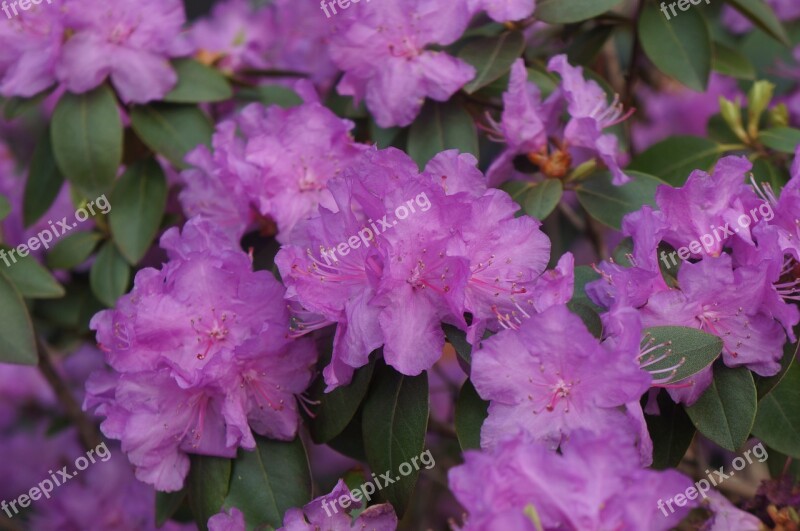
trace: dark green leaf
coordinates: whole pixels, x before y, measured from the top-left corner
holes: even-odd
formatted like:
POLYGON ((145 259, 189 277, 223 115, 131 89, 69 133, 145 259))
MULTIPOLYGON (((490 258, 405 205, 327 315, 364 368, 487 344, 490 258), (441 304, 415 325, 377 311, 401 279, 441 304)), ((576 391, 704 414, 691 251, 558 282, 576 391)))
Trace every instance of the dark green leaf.
POLYGON ((693 328, 674 326, 662 326, 649 328, 644 331, 647 342, 647 349, 662 345, 651 352, 644 358, 640 360, 643 368, 652 374, 655 380, 670 377, 666 383, 672 383, 684 380, 708 367, 718 357, 722 350, 723 344, 722 340, 718 337, 693 328), (653 363, 650 361, 664 357, 661 361, 653 363), (680 365, 671 371, 665 369, 680 365))
POLYGON ((33 326, 26 306, 20 294, 3 271, 0 275, 0 362, 16 364, 33 365, 38 364, 38 355, 34 337, 33 326))
POLYGON ((682 406, 670 399, 668 394, 662 391, 658 396, 659 416, 645 415, 649 434, 653 442, 653 468, 659 470, 677 467, 691 444, 695 432, 695 428, 682 406))
POLYGON ((428 101, 423 108, 419 116, 411 126, 409 133, 408 148, 408 153, 422 169, 436 154, 449 149, 457 149, 464 153, 478 154, 477 131, 473 120, 469 113, 456 101, 451 101, 444 103, 428 101))
POLYGON ((599 25, 586 32, 579 33, 567 50, 568 62, 573 65, 589 65, 603 48, 606 42, 613 32, 615 26, 609 25, 599 25))
POLYGON ((173 60, 173 66, 178 76, 177 85, 164 97, 164 101, 175 103, 194 103, 223 101, 231 98, 233 93, 230 85, 223 75, 217 71, 195 60, 186 58, 173 60))
POLYGON ((6 197, 0 194, 0 221, 6 218, 11 212, 12 208, 10 203, 6 197))
POLYGON ((791 46, 791 43, 786 33, 786 31, 770 6, 761 0, 723 0, 725 1, 772 37, 786 46, 791 46))
POLYGON ((167 521, 171 519, 181 506, 187 497, 187 490, 183 489, 176 492, 156 492, 156 527, 162 527, 167 521))
POLYGON ((471 94, 494 81, 509 71, 514 61, 521 56, 525 46, 525 39, 520 31, 511 31, 498 36, 479 39, 468 43, 458 54, 460 58, 475 67, 477 73, 475 78, 463 88, 467 93, 471 94))
POLYGON ((276 528, 281 527, 284 513, 290 508, 303 506, 311 499, 312 487, 310 471, 305 449, 299 437, 290 442, 277 441, 256 436, 257 446, 255 451, 240 450, 237 458, 233 463, 229 492, 225 500, 225 507, 236 507, 244 514, 248 530, 266 524, 276 528))
MULTIPOLYGON (((781 360, 781 368, 779 372, 773 376, 769 377, 762 377, 755 374, 754 377, 758 394, 758 399, 760 400, 772 391, 784 378, 800 350, 800 342, 792 343, 786 342, 783 348, 783 356, 781 360)), ((800 331, 800 327, 795 327, 795 335, 800 331)))
POLYGON ((795 458, 800 458, 800 402, 800 364, 793 363, 778 386, 758 402, 758 412, 752 430, 753 434, 769 446, 776 449, 780 452, 795 458))
POLYGON ((614 186, 609 172, 596 173, 576 188, 578 200, 591 216, 610 227, 620 230, 623 216, 638 210, 645 204, 655 206, 654 196, 657 186, 667 184, 654 176, 636 171, 626 171, 627 175, 631 177, 631 181, 621 186, 614 186))
POLYGON ((564 24, 578 22, 590 19, 607 11, 619 4, 621 0, 541 0, 537 5, 535 13, 535 17, 545 22, 552 24, 564 24))
POLYGON ((124 258, 115 247, 112 242, 106 242, 99 251, 90 272, 90 283, 92 291, 98 299, 108 307, 113 307, 120 296, 125 293, 130 279, 130 269, 124 258))
POLYGON ((682 186, 691 172, 695 170, 708 170, 712 168, 721 154, 718 144, 707 139, 694 136, 673 136, 650 147, 643 153, 634 159, 628 169, 642 172, 657 176, 668 184, 677 187, 682 186))
POLYGON ((509 181, 500 187, 509 194, 522 207, 522 211, 526 214, 537 219, 542 220, 548 216, 557 206, 563 194, 563 186, 561 181, 557 179, 546 179, 539 182, 515 181, 509 181))
POLYGON ((756 73, 754 66, 750 63, 749 59, 738 49, 729 47, 719 42, 714 41, 713 44, 713 57, 712 66, 714 70, 728 76, 740 79, 751 80, 755 79, 756 73))
POLYGON ((99 234, 92 232, 77 232, 60 240, 49 252, 46 257, 47 266, 53 269, 71 269, 81 264, 86 261, 102 238, 99 234))
POLYGON ((471 364, 471 359, 472 345, 467 341, 465 332, 452 325, 447 324, 443 324, 442 328, 445 334, 447 341, 452 345, 458 356, 464 360, 467 364, 471 364))
POLYGON ((598 338, 602 336, 603 327, 601 319, 595 310, 589 305, 581 302, 571 301, 566 305, 571 312, 580 317, 589 332, 594 336, 598 338))
POLYGON ((414 470, 404 477, 400 477, 399 465, 410 462, 411 458, 419 456, 423 452, 429 412, 428 382, 426 373, 413 377, 402 375, 390 367, 380 363, 376 368, 371 389, 364 406, 362 422, 365 447, 370 468, 378 473, 388 472, 390 476, 398 478, 395 482, 381 490, 381 495, 391 502, 400 518, 405 513, 419 475, 419 470, 414 470))
MULTIPOLYGON (((10 266, 0 265, 7 278, 11 281, 22 296, 31 299, 47 299, 64 297, 65 293, 63 286, 56 280, 48 270, 26 252, 26 256, 21 256, 17 250, 3 246, 2 252, 7 253, 10 266)), ((3 254, 3 260, 5 260, 7 255, 3 254)))
POLYGON ((110 201, 114 208, 109 213, 109 223, 116 245, 131 265, 135 265, 145 255, 158 231, 167 201, 167 182, 163 171, 155 159, 148 159, 137 163, 129 168, 115 184, 110 201))
POLYGON ((593 303, 586 294, 585 287, 588 283, 598 280, 600 276, 591 266, 577 266, 574 270, 574 293, 571 302, 574 302, 584 304, 590 307, 596 312, 602 312, 601 308, 593 303))
POLYGON ((750 433, 756 414, 756 390, 751 371, 743 367, 732 369, 718 363, 714 368, 714 377, 710 386, 700 397, 696 403, 686 409, 687 413, 698 430, 705 436, 726 449, 736 451, 743 445, 750 433))
POLYGON ((60 100, 53 114, 51 133, 53 152, 59 168, 65 177, 87 195, 93 197, 106 193, 110 189, 122 160, 123 128, 113 91, 105 84, 90 92, 78 95, 67 93, 60 100))
POLYGON ((203 531, 207 530, 207 523, 209 518, 220 512, 228 494, 231 482, 232 466, 232 460, 225 458, 190 454, 191 466, 186 485, 189 505, 198 527, 203 531))
POLYGON ((179 168, 185 168, 189 166, 183 161, 187 153, 202 144, 210 145, 213 129, 212 125, 207 116, 196 107, 165 104, 156 104, 152 105, 135 107, 131 110, 131 120, 132 126, 136 133, 145 144, 155 152, 164 156, 173 164, 179 168))
POLYGON ((266 86, 250 87, 238 90, 236 97, 241 100, 253 102, 258 102, 266 106, 275 105, 285 108, 293 107, 303 103, 302 98, 293 90, 287 87, 276 85, 264 85, 266 86))
POLYGON ((707 85, 711 68, 712 48, 709 29, 705 20, 698 10, 691 9, 668 21, 659 9, 658 4, 647 2, 638 23, 638 31, 643 50, 658 69, 696 91, 704 91, 707 85))
POLYGON ((455 408, 455 427, 459 443, 462 450, 476 449, 480 449, 480 436, 482 425, 488 414, 488 402, 484 401, 478 394, 470 380, 466 380, 463 385, 459 393, 455 408))
POLYGON ((760 132, 759 140, 766 146, 774 150, 790 154, 794 154, 798 145, 800 145, 800 130, 788 127, 777 127, 760 132))
POLYGON ((783 165, 778 166, 766 158, 759 158, 753 161, 753 167, 752 172, 757 182, 762 183, 769 183, 773 188, 773 190, 780 190, 788 181, 790 177, 788 171, 783 165))
POLYGON ((309 393, 312 398, 321 402, 314 409, 314 417, 308 422, 313 441, 319 444, 327 442, 341 433, 353 418, 367 393, 374 368, 375 362, 373 361, 355 372, 352 382, 346 386, 339 387, 329 393, 324 393, 325 384, 321 374, 312 386, 309 393))
POLYGON ((23 201, 23 217, 26 228, 41 218, 50 208, 61 190, 64 180, 63 176, 58 168, 53 151, 50 128, 48 128, 40 138, 36 146, 31 163, 29 174, 26 184, 23 201))

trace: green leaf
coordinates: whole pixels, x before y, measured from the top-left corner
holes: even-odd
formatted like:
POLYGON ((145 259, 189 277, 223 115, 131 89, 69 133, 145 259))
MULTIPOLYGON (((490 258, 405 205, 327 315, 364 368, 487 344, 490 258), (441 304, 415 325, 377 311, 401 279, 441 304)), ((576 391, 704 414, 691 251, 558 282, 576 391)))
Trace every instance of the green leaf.
POLYGON ((469 113, 456 101, 451 101, 444 103, 428 101, 423 108, 419 116, 410 128, 408 143, 408 153, 417 163, 421 169, 437 154, 448 149, 457 149, 464 153, 478 154, 477 131, 473 120, 469 113))
POLYGON ((123 128, 113 91, 105 84, 92 91, 79 95, 67 93, 61 98, 53 114, 51 134, 53 152, 59 168, 65 177, 87 195, 93 197, 102 195, 110 189, 122 160, 123 128))
POLYGON ((578 22, 593 18, 598 15, 602 14, 619 4, 621 0, 543 0, 537 3, 535 14, 536 18, 551 24, 565 24, 578 22))
POLYGON ((110 240, 102 246, 90 271, 90 283, 92 291, 99 300, 108 307, 113 307, 120 296, 125 293, 130 279, 130 269, 126 261, 110 240))
POLYGON ((566 305, 571 312, 580 317, 589 332, 594 336, 598 338, 602 336, 603 327, 602 322, 597 312, 589 305, 581 302, 571 301, 566 305))
POLYGON ((284 513, 290 508, 301 507, 310 501, 312 493, 311 475, 305 449, 299 437, 290 442, 277 441, 257 436, 257 447, 255 451, 240 450, 232 468, 230 488, 224 503, 226 508, 236 507, 244 514, 248 531, 266 524, 276 528, 281 527, 284 513))
POLYGON ((49 127, 40 138, 35 148, 27 181, 25 187, 23 202, 23 213, 24 223, 27 228, 37 221, 49 210, 59 193, 64 182, 64 178, 57 165, 53 151, 51 136, 51 131, 49 127))
POLYGON ((258 102, 266 106, 275 105, 285 108, 294 107, 303 103, 302 98, 293 90, 287 87, 276 85, 264 85, 266 86, 250 87, 244 88, 237 91, 236 98, 243 101, 258 102))
POLYGON ((12 207, 8 199, 4 196, 0 194, 0 221, 4 220, 7 216, 11 213, 12 207))
POLYGON ((482 426, 484 421, 488 415, 488 402, 483 400, 478 394, 470 380, 468 378, 464 383, 459 393, 455 408, 455 427, 460 447, 464 451, 471 449, 480 449, 480 435, 482 426))
POLYGON ((639 210, 645 203, 655 207, 654 197, 657 186, 667 184, 654 176, 636 171, 625 171, 632 181, 620 186, 613 186, 610 172, 599 172, 582 182, 576 189, 578 200, 590 215, 602 223, 619 230, 621 226, 622 219, 626 214, 639 210))
POLYGON ((717 359, 723 348, 723 341, 718 337, 693 328, 676 326, 661 326, 649 328, 644 331, 648 343, 647 348, 664 345, 656 348, 640 361, 644 369, 652 374, 655 380, 670 377, 666 383, 672 383, 684 380, 708 367, 717 359), (662 357, 664 359, 648 365, 651 361, 662 357), (665 370, 676 365, 681 365, 671 371, 665 370))
POLYGON ((764 158, 759 158, 753 161, 753 167, 752 172, 757 182, 764 183, 768 183, 772 186, 774 190, 779 190, 783 188, 790 178, 787 168, 783 165, 778 166, 768 159, 764 158))
POLYGON ((786 31, 770 6, 761 0, 723 0, 775 39, 786 46, 791 46, 791 43, 787 35, 786 31))
POLYGON ((584 304, 590 307, 596 312, 602 312, 603 310, 592 302, 586 294, 585 287, 588 283, 598 280, 600 276, 592 267, 583 265, 574 268, 574 291, 573 296, 570 302, 574 302, 584 304))
POLYGON ((31 299, 48 299, 64 297, 65 293, 63 286, 53 277, 51 273, 29 254, 23 257, 15 250, 3 246, 3 251, 9 253, 10 266, 2 267, 7 279, 11 281, 22 296, 31 299))
POLYGON ((159 164, 152 158, 137 163, 130 167, 115 184, 111 196, 112 209, 109 213, 109 224, 117 247, 132 266, 139 262, 150 247, 158 231, 167 201, 167 184, 165 175, 159 164))
POLYGON ((384 364, 379 364, 376 368, 371 389, 364 406, 362 421, 364 441, 369 467, 378 473, 388 472, 396 481, 382 489, 381 493, 394 507, 399 518, 405 513, 419 475, 419 470, 414 470, 404 477, 400 476, 399 466, 420 455, 423 451, 429 413, 429 400, 427 374, 423 372, 421 375, 413 377, 402 375, 384 364))
MULTIPOLYGON (((770 377, 763 377, 756 375, 754 377, 759 401, 767 395, 776 387, 777 387, 784 378, 800 350, 800 341, 795 343, 785 343, 783 349, 783 355, 781 361, 781 368, 778 373, 770 377)), ((795 326, 795 335, 800 331, 800 326, 795 326)))
POLYGON ((185 500, 187 496, 187 491, 185 488, 176 492, 156 492, 156 507, 155 511, 156 517, 156 525, 159 529, 169 520, 173 517, 185 500))
POLYGON ((718 144, 705 138, 694 136, 673 136, 650 147, 635 159, 627 169, 656 175, 666 183, 676 187, 683 186, 692 171, 697 170, 708 170, 712 168, 721 154, 718 144))
POLYGON ((509 71, 514 61, 522 55, 525 45, 525 39, 520 31, 510 31, 498 36, 475 40, 467 43, 457 56, 474 67, 477 72, 476 77, 471 82, 464 86, 464 90, 470 94, 491 83, 509 71))
POLYGON ((780 384, 758 402, 758 410, 752 432, 765 443, 783 453, 795 458, 800 458, 800 402, 800 364, 793 362, 780 384))
POLYGON ((201 530, 207 530, 207 523, 209 518, 220 512, 228 494, 231 482, 232 466, 232 460, 225 458, 190 454, 191 466, 186 485, 189 504, 196 523, 201 530))
POLYGON ((714 377, 710 386, 692 406, 685 409, 696 428, 705 436, 722 447, 735 452, 744 444, 751 431, 756 414, 756 390, 751 371, 743 367, 733 369, 718 363, 714 368, 714 377))
POLYGON ((713 41, 713 55, 712 66, 714 70, 728 76, 739 79, 752 80, 756 78, 756 72, 754 67, 746 56, 738 49, 729 47, 719 42, 713 41))
POLYGON ((658 396, 659 415, 645 415, 648 431, 653 442, 653 461, 652 468, 659 470, 677 467, 688 449, 695 434, 695 428, 683 407, 670 399, 668 394, 662 391, 658 396))
POLYGON ((468 364, 472 363, 471 362, 472 345, 467 341, 465 332, 452 325, 446 324, 442 324, 442 328, 445 334, 446 339, 453 347, 460 358, 468 364))
POLYGON ((508 193, 521 206, 524 213, 539 220, 545 219, 557 206, 563 194, 563 187, 562 182, 558 179, 546 179, 539 182, 515 181, 508 181, 500 188, 508 193))
POLYGON ((798 145, 800 145, 800 130, 788 127, 777 127, 763 131, 759 135, 759 140, 766 146, 777 151, 790 154, 794 154, 798 145))
POLYGON ((183 160, 187 153, 202 144, 209 146, 213 132, 213 127, 207 116, 196 107, 165 104, 155 104, 134 107, 131 112, 131 123, 135 132, 146 145, 155 152, 164 156, 177 167, 183 169, 189 165, 183 160))
POLYGON ((49 252, 46 257, 47 266, 53 269, 71 269, 81 264, 87 260, 103 237, 98 234, 93 232, 77 232, 60 240, 49 252))
POLYGON ((311 387, 309 395, 320 403, 314 409, 314 416, 309 423, 310 432, 313 440, 319 444, 328 442, 342 432, 354 417, 367 393, 374 369, 375 362, 373 361, 355 372, 352 382, 346 386, 339 387, 329 393, 324 393, 325 383, 321 374, 311 387))
POLYGON ((162 99, 167 102, 183 103, 217 102, 226 100, 231 98, 233 94, 231 86, 223 75, 216 70, 205 65, 194 59, 175 59, 172 64, 178 76, 177 85, 162 99))
POLYGON ((693 90, 702 91, 706 89, 711 68, 712 48, 709 29, 701 13, 695 9, 691 9, 669 20, 659 11, 658 4, 647 2, 638 23, 638 33, 644 52, 659 70, 674 78, 693 90))
POLYGON ((34 336, 33 326, 26 306, 20 294, 10 280, 6 277, 5 272, 0 272, 0 362, 7 363, 29 365, 36 365, 38 361, 38 354, 34 336))
POLYGON ((589 65, 596 57, 603 48, 606 42, 613 32, 615 26, 609 25, 599 25, 587 31, 579 33, 575 38, 567 51, 568 62, 573 65, 589 65))

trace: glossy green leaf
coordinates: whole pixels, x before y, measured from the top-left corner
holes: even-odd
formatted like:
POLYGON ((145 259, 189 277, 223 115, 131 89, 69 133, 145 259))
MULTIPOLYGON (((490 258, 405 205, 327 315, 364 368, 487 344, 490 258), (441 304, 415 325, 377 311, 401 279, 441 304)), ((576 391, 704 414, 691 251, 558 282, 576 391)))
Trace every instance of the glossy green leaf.
POLYGON ((285 108, 293 107, 303 103, 302 98, 292 89, 278 85, 265 85, 256 87, 249 87, 237 90, 236 98, 240 100, 251 102, 258 102, 266 106, 275 105, 285 108))
POLYGON ((478 394, 470 380, 466 380, 463 385, 459 393, 455 408, 455 427, 459 443, 462 450, 476 449, 480 449, 480 435, 482 426, 484 421, 488 415, 488 402, 483 400, 478 394))
POLYGON ((470 94, 491 83, 509 71, 514 61, 521 56, 525 46, 525 39, 520 31, 510 31, 497 36, 480 39, 469 42, 461 50, 458 55, 461 59, 475 67, 477 73, 473 80, 464 86, 464 90, 470 94))
POLYGON ((186 485, 189 505, 196 522, 201 531, 207 530, 207 523, 209 518, 220 512, 228 495, 231 482, 232 460, 225 458, 190 454, 191 466, 186 485))
POLYGON ((590 19, 607 11, 619 4, 622 0, 542 0, 537 3, 535 14, 536 18, 551 24, 563 24, 579 22, 590 19))
POLYGON ((728 450, 737 451, 747 440, 756 417, 756 390, 751 371, 743 367, 732 369, 718 363, 714 368, 714 377, 710 386, 692 406, 686 408, 687 413, 695 426, 703 435, 728 450))
POLYGON ((752 430, 753 434, 760 438, 764 443, 780 452, 795 458, 800 458, 800 402, 800 364, 794 362, 789 368, 785 376, 778 386, 758 402, 758 412, 752 430))
POLYGON ((46 299, 59 298, 65 296, 65 291, 63 287, 46 268, 41 265, 36 258, 32 257, 27 251, 25 256, 20 255, 18 249, 10 249, 4 246, 1 251, 3 261, 0 265, 7 279, 11 281, 22 296, 31 299, 46 299), (7 260, 9 265, 5 265, 7 260))
POLYGON ((167 102, 178 103, 218 102, 230 99, 233 94, 231 86, 223 75, 216 70, 193 59, 175 59, 172 64, 178 76, 177 85, 162 99, 167 102))
POLYGON ((114 93, 106 84, 84 94, 63 94, 53 114, 51 130, 52 148, 59 168, 65 177, 86 195, 93 197, 106 193, 110 189, 122 160, 123 128, 114 93))
POLYGON ((176 492, 166 492, 156 491, 156 507, 155 511, 156 519, 156 526, 161 527, 165 523, 172 518, 187 498, 187 491, 185 488, 176 492))
POLYGON ((455 99, 445 103, 428 101, 423 108, 419 116, 411 126, 409 133, 408 146, 408 153, 422 169, 436 154, 449 149, 457 149, 464 153, 478 154, 477 130, 470 114, 455 99))
MULTIPOLYGON (((0 274, 0 362, 16 364, 33 365, 38 364, 38 354, 35 341, 33 326, 26 306, 20 294, 2 270, 0 274)), ((5 265, 0 265, 1 269, 6 270, 5 265)))
POLYGON ((579 33, 568 48, 567 53, 569 63, 573 65, 589 65, 597 56, 603 48, 606 42, 613 32, 615 26, 609 25, 599 25, 587 31, 579 33))
POLYGON ((603 172, 597 173, 581 183, 576 189, 578 200, 591 216, 607 226, 620 230, 622 219, 626 214, 638 210, 645 204, 655 206, 655 193, 658 186, 666 183, 654 176, 636 171, 625 171, 632 181, 620 186, 613 186, 610 172, 603 172))
POLYGON ((468 364, 471 364, 472 345, 467 341, 465 332, 452 325, 447 324, 443 324, 442 328, 445 334, 446 339, 453 347, 460 358, 468 364))
POLYGON ((225 507, 236 507, 244 514, 248 530, 264 528, 259 526, 269 525, 275 528, 281 527, 284 514, 290 508, 301 507, 310 501, 312 492, 312 484, 308 460, 304 446, 299 437, 290 442, 277 441, 257 436, 257 447, 255 451, 239 450, 237 458, 233 463, 229 491, 224 503, 225 507))
POLYGON ((51 248, 46 257, 47 266, 53 269, 70 269, 78 266, 86 261, 94 250, 103 237, 98 234, 93 232, 77 232, 59 240, 57 244, 51 248))
POLYGON ((677 467, 691 444, 696 430, 690 419, 681 405, 675 403, 666 392, 662 391, 658 396, 659 415, 645 415, 647 426, 653 445, 653 461, 652 468, 659 470, 677 467))
POLYGON ((99 251, 90 272, 90 283, 92 291, 99 300, 108 307, 113 307, 120 296, 126 292, 130 277, 130 269, 124 258, 117 249, 112 242, 106 242, 99 251))
POLYGON ((800 130, 788 127, 777 127, 763 131, 759 135, 759 140, 766 146, 774 150, 793 155, 800 144, 800 130))
POLYGON ((49 210, 59 193, 64 182, 64 178, 57 165, 53 150, 50 128, 48 128, 40 138, 35 148, 25 188, 23 200, 23 215, 25 226, 28 227, 37 221, 49 210))
POLYGON ((510 181, 504 184, 501 188, 508 193, 521 206, 524 213, 539 220, 545 219, 557 206, 563 194, 563 187, 562 182, 558 179, 546 179, 539 182, 515 181, 510 181))
POLYGON ((309 422, 310 432, 314 441, 319 444, 327 442, 340 434, 354 417, 367 393, 374 369, 375 362, 373 361, 356 371, 350 384, 339 387, 329 393, 324 392, 325 384, 321 374, 308 391, 313 400, 320 401, 313 409, 314 416, 309 422))
POLYGON ((657 3, 647 2, 639 19, 637 29, 643 50, 647 56, 659 70, 674 78, 693 90, 702 91, 706 89, 711 69, 712 47, 709 29, 701 13, 696 9, 691 9, 668 20, 661 12, 657 3))
POLYGON ((785 29, 771 7, 762 0, 723 0, 772 37, 786 46, 792 46, 788 37, 785 29))
POLYGON ((756 72, 754 67, 750 62, 746 55, 737 49, 715 41, 713 44, 713 53, 712 68, 716 71, 728 76, 739 79, 752 80, 756 78, 756 72))
POLYGON ((654 379, 669 379, 664 383, 672 383, 684 380, 705 369, 717 359, 722 350, 723 344, 722 340, 718 337, 693 328, 676 326, 662 326, 649 328, 644 331, 648 349, 653 348, 644 358, 639 358, 643 369, 651 373, 654 379))
POLYGON ((579 317, 580 317, 589 332, 594 336, 598 338, 602 337, 603 326, 599 315, 591 306, 582 302, 575 301, 571 301, 566 305, 570 311, 579 317))
POLYGON ((187 153, 202 144, 209 145, 213 132, 213 127, 207 116, 196 107, 167 104, 155 104, 151 105, 134 107, 131 112, 131 121, 133 129, 143 142, 155 152, 165 157, 178 168, 185 168, 189 165, 183 160, 187 153))
POLYGON ((150 247, 158 231, 167 201, 167 182, 163 171, 154 158, 138 162, 130 167, 114 185, 110 202, 114 207, 109 213, 109 224, 117 247, 131 265, 138 263, 150 247))
POLYGON ((408 475, 401 477, 400 464, 408 463, 423 452, 429 413, 429 401, 427 373, 414 377, 402 375, 387 365, 377 364, 370 392, 364 405, 362 421, 364 442, 369 466, 378 474, 387 472, 397 480, 380 491, 382 496, 393 504, 399 518, 404 514, 408 505, 419 475, 419 470, 412 470, 408 475))

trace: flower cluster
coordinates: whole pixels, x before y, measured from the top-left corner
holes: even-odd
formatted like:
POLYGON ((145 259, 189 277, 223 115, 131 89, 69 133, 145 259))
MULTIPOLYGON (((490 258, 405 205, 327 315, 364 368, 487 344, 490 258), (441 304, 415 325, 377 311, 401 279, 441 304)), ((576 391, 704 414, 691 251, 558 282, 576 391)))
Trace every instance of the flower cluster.
POLYGON ((99 312, 90 323, 114 373, 97 372, 88 382, 85 404, 105 418, 101 427, 106 436, 122 441, 122 448, 136 468, 137 478, 164 491, 180 490, 189 467, 188 453, 233 457, 239 447, 252 449, 256 446, 252 432, 288 441, 296 435, 299 421, 295 396, 303 392, 310 382, 315 355, 313 344, 303 339, 295 341, 288 337, 288 312, 281 302, 284 290, 269 272, 253 272, 248 255, 231 249, 227 237, 206 220, 198 219, 188 222, 181 233, 172 228, 160 239, 171 260, 160 270, 144 269, 138 273, 132 292, 120 300, 116 309, 99 312))

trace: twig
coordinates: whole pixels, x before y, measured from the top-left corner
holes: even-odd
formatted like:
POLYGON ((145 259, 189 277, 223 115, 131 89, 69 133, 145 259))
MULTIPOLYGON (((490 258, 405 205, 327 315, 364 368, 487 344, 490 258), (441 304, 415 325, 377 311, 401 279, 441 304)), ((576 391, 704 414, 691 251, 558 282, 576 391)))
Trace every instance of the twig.
POLYGON ((95 426, 84 413, 72 394, 69 388, 55 369, 52 363, 49 348, 43 340, 37 337, 37 344, 39 355, 39 369, 53 390, 60 405, 64 408, 65 412, 75 425, 82 443, 87 450, 96 448, 102 441, 95 426))

